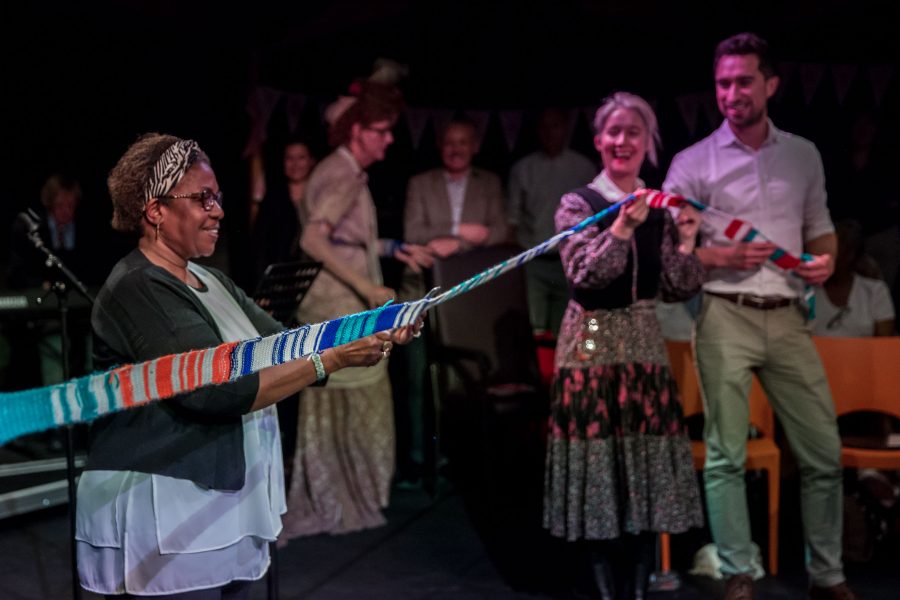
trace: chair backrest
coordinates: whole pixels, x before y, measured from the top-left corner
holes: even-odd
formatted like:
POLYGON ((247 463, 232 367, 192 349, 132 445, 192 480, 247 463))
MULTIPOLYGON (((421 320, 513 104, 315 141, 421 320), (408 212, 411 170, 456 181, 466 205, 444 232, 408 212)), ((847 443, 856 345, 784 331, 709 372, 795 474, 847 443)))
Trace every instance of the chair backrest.
MULTIPOLYGON (((515 269, 436 308, 432 324, 437 345, 481 353, 490 362, 491 383, 539 383, 539 378, 534 341, 528 315, 526 288, 523 269, 515 269)), ((481 248, 436 261, 432 271, 433 283, 445 290, 521 251, 517 246, 503 245, 481 248)))
POLYGON ((900 418, 900 337, 843 338, 837 337, 815 337, 814 340, 825 369, 838 415, 861 411, 874 411, 900 418))
POLYGON ((672 374, 677 382, 682 401, 684 416, 689 417, 703 412, 703 406, 701 393, 693 359, 691 341, 668 340, 667 345, 672 374))
MULTIPOLYGON (((682 400, 684 416, 689 417, 703 412, 702 394, 693 355, 691 341, 668 340, 667 345, 672 373, 677 382, 682 400)), ((774 415, 766 396, 755 374, 752 380, 749 398, 750 423, 765 436, 770 437, 774 436, 774 415)))

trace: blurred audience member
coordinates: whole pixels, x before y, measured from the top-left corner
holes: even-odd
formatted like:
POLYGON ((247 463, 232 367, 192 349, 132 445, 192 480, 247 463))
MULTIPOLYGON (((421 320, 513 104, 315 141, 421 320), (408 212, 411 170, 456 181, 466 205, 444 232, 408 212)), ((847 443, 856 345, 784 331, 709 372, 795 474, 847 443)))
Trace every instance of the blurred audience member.
MULTIPOLYGON (((408 183, 404 219, 404 235, 409 241, 426 245, 437 257, 447 257, 473 248, 501 243, 508 240, 509 230, 506 220, 500 179, 496 174, 472 166, 472 160, 479 148, 475 126, 470 120, 454 119, 440 133, 438 144, 443 166, 412 177, 408 183)), ((408 431, 398 433, 401 454, 398 458, 401 482, 409 483, 417 480, 424 453, 423 413, 426 364, 424 340, 416 340, 400 354, 406 364, 408 393, 398 406, 398 423, 409 423, 408 431)), ((403 300, 419 298, 426 292, 423 276, 408 269, 404 272, 400 295, 403 300)))
POLYGON ((270 185, 267 181, 261 154, 254 156, 251 165, 251 179, 252 201, 250 205, 249 221, 255 258, 255 274, 258 279, 269 264, 291 260, 299 255, 299 209, 310 174, 316 161, 307 142, 297 139, 286 142, 283 153, 283 175, 270 185))
MULTIPOLYGON (((90 218, 79 208, 82 200, 82 190, 79 181, 64 175, 54 174, 47 179, 41 190, 41 207, 37 212, 37 233, 44 245, 86 286, 99 285, 105 277, 115 256, 107 256, 107 248, 98 238, 90 218)), ((65 284, 69 290, 70 297, 77 293, 64 275, 54 267, 48 267, 45 254, 36 248, 28 236, 30 232, 23 221, 17 220, 13 227, 7 283, 10 289, 49 289, 54 282, 59 281, 65 284)), ((61 324, 54 314, 48 314, 28 325, 36 333, 41 369, 41 379, 45 386, 64 380, 61 329, 61 324)), ((71 375, 80 375, 90 370, 91 339, 89 321, 71 313, 69 321, 71 375)), ((69 302, 83 302, 79 296, 69 302)))
MULTIPOLYGON (((383 285, 379 257, 393 256, 415 270, 430 265, 430 256, 424 248, 378 237, 375 206, 367 184, 366 168, 384 159, 387 148, 393 141, 392 129, 402 108, 402 98, 397 88, 369 81, 361 84, 355 96, 341 97, 325 113, 331 127, 329 137, 337 148, 314 169, 301 204, 301 249, 324 266, 308 292, 297 314, 302 322, 321 322, 383 305, 395 297, 394 291, 383 285)), ((385 524, 381 509, 387 506, 394 467, 395 447, 392 399, 385 360, 370 368, 348 368, 331 376, 325 387, 305 390, 301 400, 296 447, 283 539, 319 533, 344 533, 385 524)))
MULTIPOLYGON (((555 235, 553 216, 563 194, 592 180, 598 171, 589 159, 567 147, 567 129, 568 115, 560 109, 547 108, 540 114, 537 131, 540 149, 526 156, 513 165, 509 179, 509 201, 508 216, 510 224, 515 227, 517 241, 525 248, 529 248, 555 235)), ((539 256, 526 265, 530 319, 536 334, 549 331, 556 335, 569 298, 568 290, 558 251, 553 251, 539 256)))
POLYGON ((867 258, 863 252, 862 226, 857 221, 845 220, 837 223, 838 250, 834 273, 823 285, 817 288, 816 299, 816 315, 813 325, 813 334, 823 336, 856 337, 889 336, 894 334, 895 312, 888 286, 881 278, 861 274, 877 275, 872 268, 864 264, 867 258))
POLYGON ((854 116, 847 132, 847 137, 841 146, 845 150, 837 154, 835 164, 829 165, 827 182, 829 206, 835 219, 853 218, 861 222, 866 232, 881 231, 887 224, 883 218, 886 211, 900 199, 894 190, 891 169, 900 158, 884 137, 882 128, 876 115, 870 112, 863 112, 854 116))
POLYGON ((505 216, 500 178, 495 174, 472 166, 472 160, 479 148, 475 126, 470 120, 453 119, 440 135, 439 145, 443 166, 420 174, 411 178, 408 185, 404 221, 405 236, 409 242, 426 245, 438 256, 445 257, 476 247, 501 243, 508 240, 509 230, 505 216))
MULTIPOLYGON (((87 284, 100 284, 107 273, 109 262, 100 260, 97 250, 98 243, 90 221, 79 208, 82 200, 82 190, 79 181, 64 175, 54 174, 47 179, 41 190, 41 207, 38 211, 38 234, 45 245, 80 279, 87 284)), ((49 289, 49 285, 59 278, 59 274, 46 265, 46 256, 38 251, 27 237, 28 232, 22 221, 16 221, 13 228, 7 278, 8 287, 12 289, 43 287, 49 289)))
POLYGON ((884 229, 867 237, 864 244, 866 254, 875 261, 886 284, 891 291, 894 307, 900 305, 900 201, 895 201, 893 205, 889 207, 889 211, 884 214, 884 221, 891 224, 884 229))

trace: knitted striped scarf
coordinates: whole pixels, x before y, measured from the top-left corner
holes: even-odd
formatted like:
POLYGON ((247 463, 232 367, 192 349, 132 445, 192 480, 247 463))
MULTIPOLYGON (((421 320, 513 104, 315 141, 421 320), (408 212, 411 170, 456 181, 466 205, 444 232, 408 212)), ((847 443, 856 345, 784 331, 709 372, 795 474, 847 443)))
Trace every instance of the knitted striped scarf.
MULTIPOLYGON (((729 221, 724 227, 725 234, 735 241, 748 241, 764 237, 748 223, 727 216, 695 200, 652 190, 640 190, 578 224, 523 252, 483 271, 438 295, 433 291, 419 300, 400 304, 389 304, 379 308, 285 331, 271 336, 223 344, 210 348, 169 355, 141 363, 126 365, 47 387, 0 394, 0 446, 20 436, 70 424, 89 422, 101 416, 189 392, 205 386, 225 383, 265 368, 307 356, 378 332, 412 324, 430 308, 485 284, 551 250, 568 237, 585 229, 643 194, 654 208, 679 208, 687 203, 707 215, 716 215, 729 221)), ((795 257, 778 248, 769 259, 778 266, 790 270, 811 256, 795 257)))

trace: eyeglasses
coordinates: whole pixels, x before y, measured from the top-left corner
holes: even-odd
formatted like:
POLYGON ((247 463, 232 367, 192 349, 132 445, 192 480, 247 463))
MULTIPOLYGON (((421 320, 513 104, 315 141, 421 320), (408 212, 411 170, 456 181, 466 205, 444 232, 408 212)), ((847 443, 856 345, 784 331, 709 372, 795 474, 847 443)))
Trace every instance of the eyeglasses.
POLYGON ((210 188, 205 188, 198 192, 186 194, 158 196, 157 199, 162 200, 167 200, 183 198, 188 198, 194 200, 200 201, 204 210, 210 213, 217 204, 221 208, 223 205, 223 194, 221 191, 214 193, 210 188))
POLYGON ((363 129, 373 132, 381 136, 386 136, 392 133, 392 127, 364 127, 363 129))

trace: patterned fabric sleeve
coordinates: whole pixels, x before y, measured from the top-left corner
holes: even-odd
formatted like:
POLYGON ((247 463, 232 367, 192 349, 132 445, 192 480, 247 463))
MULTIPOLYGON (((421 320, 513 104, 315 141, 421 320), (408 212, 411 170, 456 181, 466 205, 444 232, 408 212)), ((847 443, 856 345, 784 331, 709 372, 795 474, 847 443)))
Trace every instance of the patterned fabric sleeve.
MULTIPOLYGON (((571 236, 562 242, 559 249, 564 270, 568 281, 577 288, 603 288, 624 272, 631 243, 615 237, 607 230, 598 233, 598 226, 591 226, 571 236)), ((569 193, 562 197, 555 216, 556 231, 560 232, 577 224, 593 214, 587 202, 579 194, 569 193)))
POLYGON ((697 293, 705 279, 705 272, 696 254, 685 255, 678 250, 679 242, 678 230, 670 214, 666 210, 661 252, 663 265, 660 284, 660 290, 664 301, 673 302, 687 300, 697 293))

